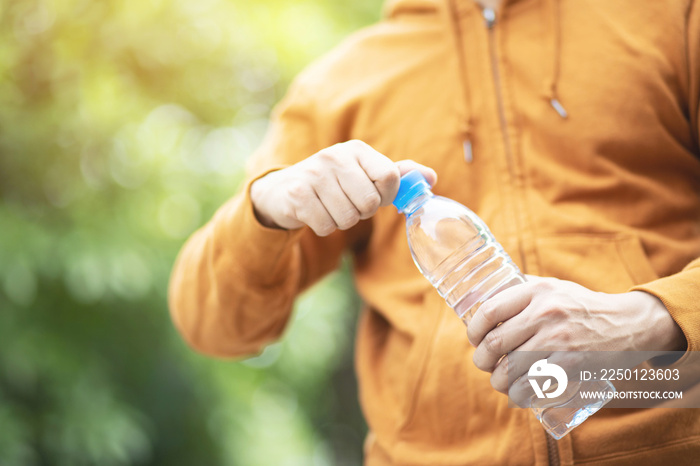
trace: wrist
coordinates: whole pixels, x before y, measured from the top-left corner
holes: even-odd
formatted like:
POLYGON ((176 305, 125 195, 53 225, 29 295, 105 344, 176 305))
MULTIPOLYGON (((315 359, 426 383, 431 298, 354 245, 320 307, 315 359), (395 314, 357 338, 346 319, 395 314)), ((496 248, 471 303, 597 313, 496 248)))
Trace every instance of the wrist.
POLYGON ((648 333, 646 340, 646 348, 639 348, 657 351, 685 351, 687 348, 687 342, 684 334, 682 330, 671 316, 668 310, 661 300, 652 294, 642 291, 633 291, 629 293, 641 315, 648 319, 647 325, 648 333))
POLYGON ((263 200, 265 196, 264 181, 264 177, 256 180, 250 185, 249 194, 254 214, 259 223, 264 226, 269 228, 282 229, 266 211, 263 207, 264 203, 263 200))

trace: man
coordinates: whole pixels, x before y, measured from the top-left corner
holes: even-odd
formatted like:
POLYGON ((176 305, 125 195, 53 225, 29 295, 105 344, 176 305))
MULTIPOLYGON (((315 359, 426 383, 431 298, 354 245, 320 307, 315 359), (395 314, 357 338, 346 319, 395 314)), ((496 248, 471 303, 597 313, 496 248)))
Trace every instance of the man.
POLYGON ((296 294, 335 268, 343 251, 352 251, 358 291, 367 305, 360 320, 356 357, 362 407, 371 430, 365 448, 367 465, 564 464, 693 464, 700 455, 700 418, 694 410, 602 410, 560 441, 552 442, 529 411, 507 408, 507 381, 498 359, 512 350, 695 350, 700 340, 700 155, 698 140, 700 93, 700 2, 689 0, 642 2, 627 0, 508 0, 478 4, 470 0, 399 0, 388 3, 385 21, 359 33, 303 72, 276 111, 267 138, 250 163, 250 183, 186 243, 172 276, 170 301, 175 323, 192 346, 211 355, 240 356, 256 352, 283 332, 296 294), (418 167, 441 194, 466 204, 481 217, 525 273, 544 277, 499 293, 475 314, 465 338, 463 325, 413 266, 404 235, 403 218, 388 206, 397 190, 400 173, 418 167))

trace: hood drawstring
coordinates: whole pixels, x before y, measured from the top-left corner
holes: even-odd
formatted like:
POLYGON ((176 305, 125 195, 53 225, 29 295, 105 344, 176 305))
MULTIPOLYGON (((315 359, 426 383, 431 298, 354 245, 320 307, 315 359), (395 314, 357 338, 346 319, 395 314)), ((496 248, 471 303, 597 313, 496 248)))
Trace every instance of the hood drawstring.
MULTIPOLYGON (((473 162, 473 153, 472 140, 475 121, 472 111, 464 46, 463 35, 460 24, 460 18, 462 14, 458 0, 448 0, 449 16, 448 20, 457 51, 459 80, 463 96, 463 106, 460 116, 460 133, 463 138, 463 144, 464 160, 468 163, 473 162)), ((560 101, 558 94, 558 85, 560 77, 561 53, 561 24, 559 0, 545 0, 547 4, 546 13, 548 17, 547 22, 549 26, 550 50, 548 50, 551 61, 551 68, 544 86, 543 96, 562 119, 568 118, 568 113, 560 101)))
POLYGON ((550 75, 545 85, 544 96, 549 102, 553 109, 558 113, 561 118, 565 119, 568 117, 568 113, 561 103, 558 98, 558 85, 560 72, 561 58, 561 21, 559 7, 559 0, 547 0, 547 4, 549 16, 549 22, 552 51, 550 51, 552 59, 550 75))
POLYGON ((467 163, 471 163, 473 159, 472 139, 473 117, 471 109, 471 103, 467 73, 467 68, 460 24, 460 12, 455 0, 448 0, 449 7, 450 11, 448 16, 453 37, 457 51, 459 80, 463 96, 462 102, 464 103, 460 117, 460 132, 463 138, 463 145, 464 159, 467 163))

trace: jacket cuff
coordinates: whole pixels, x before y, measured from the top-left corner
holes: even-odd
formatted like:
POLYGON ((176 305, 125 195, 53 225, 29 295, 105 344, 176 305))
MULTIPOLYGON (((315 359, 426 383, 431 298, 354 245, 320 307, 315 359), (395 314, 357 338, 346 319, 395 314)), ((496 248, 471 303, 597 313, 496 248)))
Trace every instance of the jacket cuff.
POLYGON ((278 168, 265 172, 247 183, 241 196, 235 197, 222 206, 217 214, 218 236, 224 235, 230 239, 219 244, 233 244, 236 251, 235 257, 238 264, 252 282, 263 284, 273 283, 279 279, 280 267, 292 253, 293 245, 297 243, 304 229, 289 230, 266 227, 260 223, 255 214, 250 194, 250 188, 253 182, 278 168))
POLYGON ((631 288, 630 291, 642 291, 652 294, 662 301, 672 317, 682 330, 687 341, 687 352, 698 351, 700 346, 700 267, 687 268, 679 273, 631 288))

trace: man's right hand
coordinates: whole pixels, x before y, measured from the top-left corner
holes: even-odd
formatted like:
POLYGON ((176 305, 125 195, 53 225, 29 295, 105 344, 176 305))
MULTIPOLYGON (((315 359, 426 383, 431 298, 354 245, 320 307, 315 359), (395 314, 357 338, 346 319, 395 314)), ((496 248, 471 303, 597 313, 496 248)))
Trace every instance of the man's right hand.
POLYGON ((274 228, 295 229, 308 225, 318 236, 327 236, 337 229, 345 230, 374 215, 379 207, 391 204, 397 194, 401 175, 418 168, 432 186, 437 180, 437 175, 432 169, 409 160, 394 162, 365 143, 357 140, 353 140, 331 146, 292 166, 268 174, 252 183, 250 193, 256 216, 263 225, 274 228))

